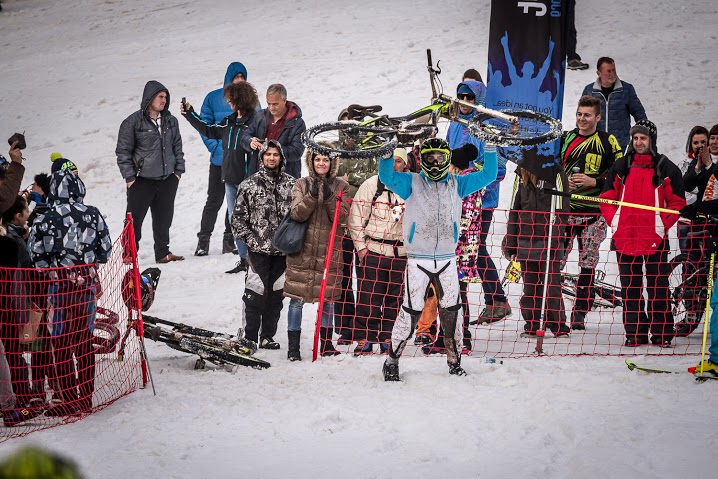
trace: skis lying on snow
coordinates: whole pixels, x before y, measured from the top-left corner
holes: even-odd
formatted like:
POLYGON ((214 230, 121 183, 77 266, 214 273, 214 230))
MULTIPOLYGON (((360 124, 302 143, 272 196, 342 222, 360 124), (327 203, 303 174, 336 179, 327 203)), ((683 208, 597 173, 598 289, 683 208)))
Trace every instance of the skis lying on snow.
MULTIPOLYGON (((686 372, 696 375, 700 372, 694 367, 688 368, 687 371, 679 371, 657 368, 652 368, 640 366, 636 364, 630 359, 626 359, 625 362, 627 366, 631 371, 635 370, 640 372, 649 373, 678 374, 683 374, 686 372)), ((695 379, 700 382, 704 382, 706 380, 718 380, 718 376, 714 376, 709 373, 704 373, 704 376, 696 376, 695 379)))
POLYGON ((205 360, 220 366, 227 364, 240 365, 259 369, 270 368, 270 363, 252 356, 258 347, 253 341, 229 335, 170 321, 147 315, 143 315, 144 327, 144 337, 156 341, 162 342, 174 349, 199 356, 199 358, 195 364, 195 369, 204 369, 205 360))

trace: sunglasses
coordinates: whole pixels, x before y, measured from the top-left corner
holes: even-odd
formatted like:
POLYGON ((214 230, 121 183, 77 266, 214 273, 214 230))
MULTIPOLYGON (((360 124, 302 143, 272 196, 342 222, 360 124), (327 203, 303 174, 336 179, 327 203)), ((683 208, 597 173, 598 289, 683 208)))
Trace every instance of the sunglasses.
POLYGON ((458 99, 463 100, 475 100, 475 95, 467 94, 458 94, 458 99))

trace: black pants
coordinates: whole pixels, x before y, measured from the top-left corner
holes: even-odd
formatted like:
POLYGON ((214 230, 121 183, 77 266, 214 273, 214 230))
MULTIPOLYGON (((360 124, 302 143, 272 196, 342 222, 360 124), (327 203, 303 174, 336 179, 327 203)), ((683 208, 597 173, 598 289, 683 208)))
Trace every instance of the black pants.
MULTIPOLYGON (((210 236, 213 232, 217 217, 225 198, 225 187, 222 181, 221 171, 221 167, 210 163, 207 196, 206 202, 202 214, 200 229, 198 236, 210 236)), ((225 226, 224 235, 231 235, 231 227, 228 214, 224 214, 225 226)))
POLYGON ((356 264, 358 277, 360 268, 353 241, 349 236, 342 236, 342 264, 341 295, 338 301, 334 303, 335 324, 339 329, 339 333, 346 338, 351 338, 354 326, 355 312, 355 298, 353 289, 352 274, 352 267, 356 264))
MULTIPOLYGON (((529 261, 520 261, 524 287, 520 303, 521 314, 525 322, 524 329, 532 332, 540 329, 541 309, 543 297, 546 266, 546 261, 527 260, 529 261)), ((561 261, 553 260, 548 263, 550 268, 546 298, 544 330, 558 331, 560 325, 565 323, 566 319, 562 294, 560 269, 561 261)))
POLYGON ((286 256, 274 256, 249 251, 248 258, 252 269, 247 273, 247 277, 243 299, 245 307, 245 338, 257 342, 260 336, 264 338, 273 338, 276 333, 278 322, 283 305, 283 288, 275 290, 275 284, 282 276, 286 269, 286 256))
MULTIPOLYGON (((580 267, 576 290, 576 299, 573 308, 574 312, 586 314, 592 309, 595 297, 593 293, 594 276, 595 270, 591 268, 580 267)), ((575 224, 567 226, 566 235, 567 246, 565 250, 570 252, 572 248, 572 244, 575 237, 578 241, 579 249, 580 253, 584 250, 584 246, 582 234, 584 229, 590 225, 583 222, 583 224, 575 224)))
POLYGON ((619 269, 623 300, 623 320, 627 339, 646 340, 650 329, 652 336, 652 341, 659 343, 666 340, 672 340, 674 336, 673 316, 668 303, 669 285, 669 280, 667 272, 667 252, 664 241, 655 253, 647 256, 634 256, 616 253, 619 269), (648 310, 643 315, 643 293, 644 265, 648 297, 648 310))
POLYGON ((371 252, 368 252, 360 269, 361 273, 358 283, 358 299, 356 307, 355 327, 353 339, 357 341, 366 339, 382 342, 391 339, 391 334, 402 300, 402 288, 407 261, 406 257, 390 257, 371 252))
POLYGON ((566 3, 566 52, 568 60, 576 59, 580 61, 581 57, 576 53, 577 43, 577 31, 575 25, 575 0, 568 0, 566 3))
POLYGON ((142 225, 149 209, 151 211, 154 243, 155 260, 161 259, 170 253, 169 243, 170 239, 169 231, 172 223, 174 211, 174 205, 179 179, 173 174, 163 180, 152 180, 139 177, 132 186, 127 189, 127 210, 133 217, 135 238, 138 250, 142 232, 142 225))

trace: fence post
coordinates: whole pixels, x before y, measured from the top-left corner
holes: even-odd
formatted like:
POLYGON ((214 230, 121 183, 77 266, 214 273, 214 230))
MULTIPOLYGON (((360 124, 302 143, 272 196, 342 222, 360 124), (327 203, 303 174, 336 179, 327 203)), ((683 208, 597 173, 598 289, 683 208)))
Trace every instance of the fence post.
POLYGON ((325 261, 322 281, 320 291, 317 316, 315 327, 312 358, 312 362, 316 361, 318 354, 318 346, 322 315, 329 269, 331 265, 333 249, 335 240, 336 231, 338 227, 342 198, 343 194, 343 190, 339 190, 337 194, 335 212, 326 255, 325 256, 325 261))
POLYGON ((131 308, 129 311, 129 321, 128 328, 134 327, 140 342, 141 352, 142 386, 146 387, 148 380, 148 366, 144 341, 144 326, 142 316, 142 306, 141 279, 138 265, 137 248, 134 231, 133 217, 131 213, 127 213, 126 218, 126 225, 128 232, 128 239, 130 251, 131 265, 133 272, 134 296, 134 308, 138 317, 133 318, 133 313, 131 308))

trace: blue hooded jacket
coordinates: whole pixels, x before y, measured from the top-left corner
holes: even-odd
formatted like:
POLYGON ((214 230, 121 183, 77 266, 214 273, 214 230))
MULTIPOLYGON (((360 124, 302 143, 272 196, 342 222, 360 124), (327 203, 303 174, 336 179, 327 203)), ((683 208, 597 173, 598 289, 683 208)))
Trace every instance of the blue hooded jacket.
MULTIPOLYGON (((484 143, 476 138, 470 135, 467 128, 463 125, 457 122, 452 122, 447 132, 447 141, 451 149, 459 148, 469 142, 473 144, 477 147, 479 153, 475 163, 479 168, 483 168, 484 158, 484 143)), ((494 208, 498 207, 500 181, 505 177, 506 171, 506 161, 502 156, 498 155, 498 173, 495 181, 488 185, 483 195, 482 208, 494 208)), ((457 95, 462 86, 468 87, 474 94, 476 99, 476 103, 480 105, 485 105, 486 88, 483 83, 476 81, 463 81, 457 87, 457 95)), ((468 120, 474 116, 477 112, 472 110, 471 114, 465 115, 459 113, 459 117, 463 119, 468 120)))
MULTIPOLYGON (((219 124, 226 117, 234 112, 224 97, 223 89, 232 82, 235 76, 241 72, 247 80, 247 71, 245 66, 240 62, 234 62, 229 64, 224 79, 224 84, 223 88, 214 90, 207 94, 202 105, 200 115, 201 119, 210 125, 219 124)), ((218 166, 222 165, 223 154, 222 141, 208 138, 202 135, 203 142, 211 154, 210 160, 211 164, 218 166)))

